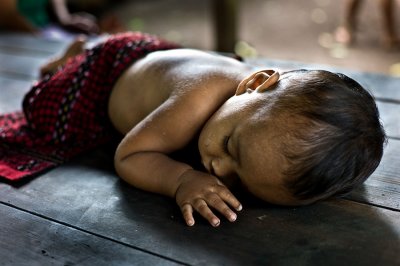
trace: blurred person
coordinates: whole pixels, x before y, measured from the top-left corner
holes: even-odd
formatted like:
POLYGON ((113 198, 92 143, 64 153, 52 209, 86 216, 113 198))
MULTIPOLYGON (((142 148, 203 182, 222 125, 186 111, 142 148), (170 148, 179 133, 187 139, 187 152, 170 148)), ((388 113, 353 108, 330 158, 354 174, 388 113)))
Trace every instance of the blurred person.
MULTIPOLYGON (((343 25, 338 27, 335 33, 335 37, 337 41, 349 45, 354 43, 355 39, 354 35, 357 28, 357 17, 360 11, 360 8, 363 1, 361 0, 346 0, 345 12, 343 25)), ((399 43, 399 39, 396 35, 395 29, 394 10, 394 4, 395 4, 393 0, 379 0, 379 6, 383 23, 383 33, 382 42, 384 46, 389 49, 393 48, 398 47, 399 43)))
POLYGON ((68 32, 88 34, 97 34, 101 32, 116 32, 122 28, 115 17, 110 16, 105 18, 104 20, 98 21, 95 16, 88 13, 82 12, 71 13, 68 8, 66 0, 0 0, 0 29, 7 30, 25 32, 36 34, 43 32, 55 25, 68 32))

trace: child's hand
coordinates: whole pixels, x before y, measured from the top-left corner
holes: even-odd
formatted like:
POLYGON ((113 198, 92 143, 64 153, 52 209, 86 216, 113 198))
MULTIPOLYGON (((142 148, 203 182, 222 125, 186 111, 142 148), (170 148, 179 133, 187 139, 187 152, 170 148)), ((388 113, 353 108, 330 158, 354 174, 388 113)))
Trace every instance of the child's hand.
POLYGON ((213 212, 210 208, 217 210, 227 218, 231 222, 235 221, 237 217, 236 213, 232 211, 231 206, 237 211, 242 210, 242 205, 223 183, 217 178, 209 174, 193 170, 187 170, 181 177, 181 182, 176 192, 176 201, 182 212, 184 219, 189 226, 194 225, 193 210, 198 212, 214 226, 218 226, 220 224, 220 220, 213 212))
POLYGON ((99 26, 97 25, 95 17, 92 16, 88 14, 84 13, 80 12, 82 13, 78 13, 70 14, 69 18, 64 20, 60 22, 65 28, 80 32, 87 34, 98 34, 99 32, 99 26))

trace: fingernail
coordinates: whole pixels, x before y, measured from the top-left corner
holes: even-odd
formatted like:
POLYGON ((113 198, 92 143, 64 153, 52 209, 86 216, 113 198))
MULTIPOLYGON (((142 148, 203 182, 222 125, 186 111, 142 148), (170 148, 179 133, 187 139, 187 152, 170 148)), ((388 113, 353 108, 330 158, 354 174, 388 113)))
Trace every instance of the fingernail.
POLYGON ((242 209, 242 205, 239 205, 236 210, 239 211, 243 210, 242 209))
POLYGON ((232 222, 233 222, 237 219, 237 215, 233 213, 229 216, 231 217, 228 219, 232 222))
POLYGON ((194 225, 194 221, 192 220, 188 220, 187 223, 188 226, 193 226, 194 225))
POLYGON ((212 223, 214 227, 219 226, 220 222, 221 221, 217 219, 213 219, 212 223))

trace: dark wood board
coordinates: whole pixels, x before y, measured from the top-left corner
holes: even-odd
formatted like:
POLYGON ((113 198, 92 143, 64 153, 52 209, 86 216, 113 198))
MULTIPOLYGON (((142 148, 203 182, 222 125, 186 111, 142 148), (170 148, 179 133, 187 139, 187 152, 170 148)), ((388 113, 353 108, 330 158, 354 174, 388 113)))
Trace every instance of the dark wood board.
POLYGON ((382 123, 383 123, 387 136, 393 138, 400 139, 400 104, 398 104, 387 102, 377 101, 377 105, 380 113, 382 123))
POLYGON ((27 57, 23 55, 19 55, 4 53, 0 53, 0 62, 2 62, 0 65, 0 75, 21 80, 32 80, 38 77, 38 71, 40 67, 49 57, 43 58, 27 57))
POLYGON ((179 212, 173 201, 167 198, 134 189, 118 179, 112 171, 112 166, 107 162, 109 155, 99 151, 95 154, 58 168, 20 187, 16 188, 4 184, 0 186, 0 193, 6 196, 1 200, 6 203, 79 228, 121 242, 170 258, 196 265, 206 264, 211 265, 256 265, 272 263, 276 265, 318 265, 325 261, 329 265, 334 265, 340 261, 346 264, 353 264, 358 262, 363 265, 391 265, 399 262, 397 254, 400 250, 400 213, 346 200, 334 200, 299 208, 284 208, 267 205, 243 196, 244 208, 236 223, 222 222, 220 228, 215 229, 199 218, 195 227, 191 228, 184 225, 179 212))
POLYGON ((354 191, 348 196, 346 198, 360 202, 400 211, 400 176, 399 178, 400 170, 400 141, 398 140, 389 139, 388 144, 385 149, 383 158, 377 169, 367 181, 359 188, 354 191))
MULTIPOLYGON (((383 122, 390 137, 381 165, 366 183, 344 199, 331 200, 305 207, 293 208, 278 207, 262 203, 246 195, 238 195, 245 207, 234 224, 224 220, 219 228, 213 228, 198 216, 194 228, 185 226, 174 200, 135 189, 118 179, 112 167, 112 151, 102 148, 80 157, 39 177, 15 184, 0 181, 0 221, 3 226, 0 230, 0 264, 16 265, 20 264, 39 265, 94 265, 119 265, 128 264, 153 265, 179 262, 196 265, 400 265, 400 203, 399 188, 400 168, 399 159, 400 141, 399 119, 400 79, 385 76, 338 69, 330 67, 275 60, 256 59, 248 62, 281 69, 306 68, 321 68, 345 73, 356 79, 374 94, 377 99, 383 122), (128 259, 138 257, 137 261, 128 259)), ((21 99, 37 75, 37 66, 66 46, 64 42, 51 42, 42 39, 18 35, 0 35, 0 113, 19 110, 21 99)))
POLYGON ((20 54, 29 57, 46 57, 53 54, 57 53, 63 49, 68 45, 67 41, 56 40, 46 39, 40 37, 36 37, 31 35, 15 33, 2 33, 0 40, 0 49, 3 53, 12 54, 20 54))
POLYGON ((103 265, 108 266, 112 264, 117 265, 177 265, 178 263, 144 252, 123 244, 70 227, 6 205, 0 204, 0 214, 2 223, 0 233, 0 265, 28 265, 32 266, 55 265, 103 265))
POLYGON ((21 110, 22 106, 22 101, 23 97, 30 87, 31 87, 32 81, 20 80, 5 77, 0 74, 0 114, 21 110))

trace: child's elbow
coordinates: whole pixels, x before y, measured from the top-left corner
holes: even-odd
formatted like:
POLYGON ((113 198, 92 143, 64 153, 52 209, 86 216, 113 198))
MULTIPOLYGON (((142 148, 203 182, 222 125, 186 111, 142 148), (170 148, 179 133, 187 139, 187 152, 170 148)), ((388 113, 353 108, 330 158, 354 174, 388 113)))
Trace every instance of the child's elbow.
POLYGON ((117 149, 114 156, 114 167, 117 174, 121 179, 132 185, 136 186, 137 181, 139 178, 139 168, 140 168, 138 164, 140 163, 135 156, 135 153, 128 153, 125 149, 125 152, 123 148, 117 148, 117 149))
POLYGON ((116 172, 119 177, 126 181, 125 176, 126 176, 125 172, 126 172, 125 168, 127 156, 122 153, 120 148, 118 147, 114 155, 114 167, 116 172))

